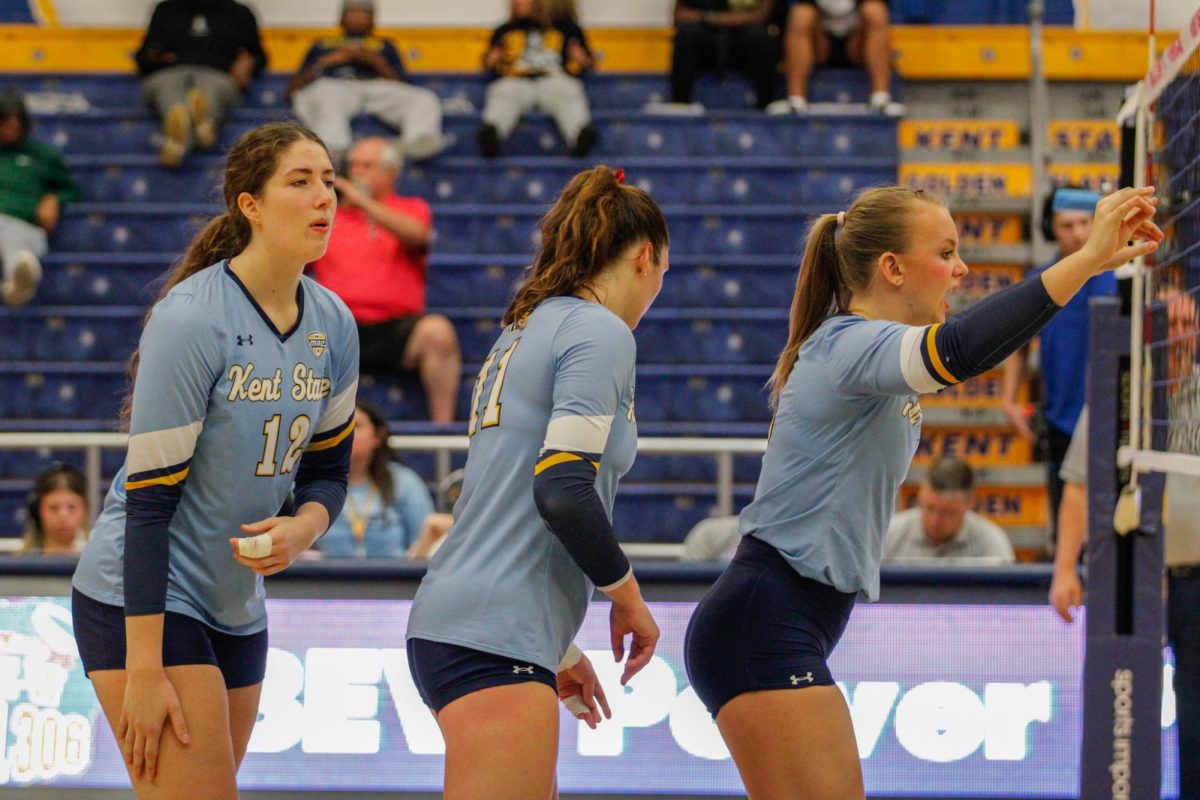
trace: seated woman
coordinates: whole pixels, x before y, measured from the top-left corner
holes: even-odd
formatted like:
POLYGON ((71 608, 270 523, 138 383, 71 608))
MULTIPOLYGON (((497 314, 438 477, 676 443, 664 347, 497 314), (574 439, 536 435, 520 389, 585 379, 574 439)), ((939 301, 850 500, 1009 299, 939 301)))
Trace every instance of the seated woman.
POLYGON ((20 554, 76 555, 82 551, 86 539, 89 510, 85 475, 70 465, 56 464, 37 476, 29 496, 27 511, 27 525, 20 554))
POLYGON ((411 469, 397 462, 387 442, 388 432, 383 415, 368 401, 358 399, 356 408, 347 497, 342 513, 330 526, 326 534, 316 541, 316 548, 327 558, 404 558, 407 550, 417 539, 425 520, 434 510, 432 498, 422 479, 411 469))

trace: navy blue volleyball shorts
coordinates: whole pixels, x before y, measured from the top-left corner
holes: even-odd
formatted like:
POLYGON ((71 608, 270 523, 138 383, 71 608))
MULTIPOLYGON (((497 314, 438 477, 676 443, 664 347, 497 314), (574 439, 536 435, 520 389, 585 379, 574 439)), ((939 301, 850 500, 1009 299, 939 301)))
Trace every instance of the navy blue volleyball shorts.
MULTIPOLYGON (((234 635, 219 631, 187 615, 167 611, 164 616, 163 633, 163 667, 206 664, 215 666, 222 672, 227 690, 251 686, 262 682, 265 676, 268 646, 267 630, 251 635, 234 635)), ((99 670, 123 670, 126 666, 126 640, 124 608, 99 602, 73 589, 72 594, 72 613, 75 638, 86 675, 99 670)))
POLYGON ((714 718, 723 705, 745 692, 835 685, 826 662, 845 630, 857 595, 841 592, 826 584, 800 576, 774 547, 751 536, 744 536, 730 565, 697 606, 688 626, 685 641, 685 664, 691 685, 714 718))
POLYGON ((436 713, 453 701, 473 692, 497 686, 530 682, 544 683, 557 693, 557 679, 555 674, 542 666, 461 646, 417 638, 407 640, 407 654, 413 680, 424 703, 436 713))

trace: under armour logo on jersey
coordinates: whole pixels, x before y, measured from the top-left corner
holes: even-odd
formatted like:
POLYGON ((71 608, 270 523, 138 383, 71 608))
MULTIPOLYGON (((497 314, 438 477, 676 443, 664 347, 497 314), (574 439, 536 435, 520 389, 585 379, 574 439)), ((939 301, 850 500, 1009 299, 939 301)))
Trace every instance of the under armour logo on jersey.
POLYGON ((812 684, 815 680, 811 671, 800 677, 793 674, 788 678, 793 686, 798 686, 801 682, 805 682, 812 684))
POLYGON ((253 343, 252 335, 248 335, 244 336, 240 335, 236 335, 237 345, 239 346, 248 345, 252 345, 253 343))
POLYGON ((913 426, 919 425, 923 417, 922 410, 917 399, 910 399, 905 404, 902 410, 902 415, 906 417, 913 426))
POLYGON ((534 670, 533 666, 522 667, 518 666, 513 666, 513 674, 518 674, 522 673, 533 674, 534 670))

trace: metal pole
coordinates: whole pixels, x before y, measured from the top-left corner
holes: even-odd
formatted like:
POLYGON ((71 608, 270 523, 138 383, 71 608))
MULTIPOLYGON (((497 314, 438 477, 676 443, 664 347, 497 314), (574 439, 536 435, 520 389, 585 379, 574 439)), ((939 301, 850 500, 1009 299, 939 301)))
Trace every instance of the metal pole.
POLYGON ((447 447, 436 450, 435 463, 436 483, 440 485, 451 471, 451 451, 447 447))
POLYGON ((716 511, 719 516, 730 516, 733 512, 733 453, 726 451, 717 454, 717 496, 716 511))
POLYGON ((101 454, 100 447, 94 444, 85 447, 85 470, 87 498, 89 510, 89 523, 93 523, 100 512, 101 498, 100 484, 101 480, 101 454))
POLYGON ((1033 256, 1035 263, 1042 263, 1052 256, 1050 244, 1042 235, 1042 194, 1048 185, 1047 174, 1048 149, 1047 142, 1047 127, 1049 116, 1049 93, 1044 69, 1043 36, 1044 0, 1031 0, 1028 7, 1029 19, 1031 65, 1029 90, 1030 108, 1029 132, 1031 168, 1030 224, 1033 256))

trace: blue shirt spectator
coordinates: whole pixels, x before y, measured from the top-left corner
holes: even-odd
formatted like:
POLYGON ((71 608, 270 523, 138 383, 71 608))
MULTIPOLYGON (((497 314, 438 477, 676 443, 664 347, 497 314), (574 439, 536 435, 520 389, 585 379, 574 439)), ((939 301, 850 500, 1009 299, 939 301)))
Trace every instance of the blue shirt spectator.
POLYGON ((384 416, 372 404, 360 398, 356 405, 346 501, 341 513, 315 545, 324 556, 330 558, 403 558, 409 548, 418 538, 427 517, 435 511, 432 497, 423 480, 411 469, 396 462, 387 441, 388 433, 384 416))

